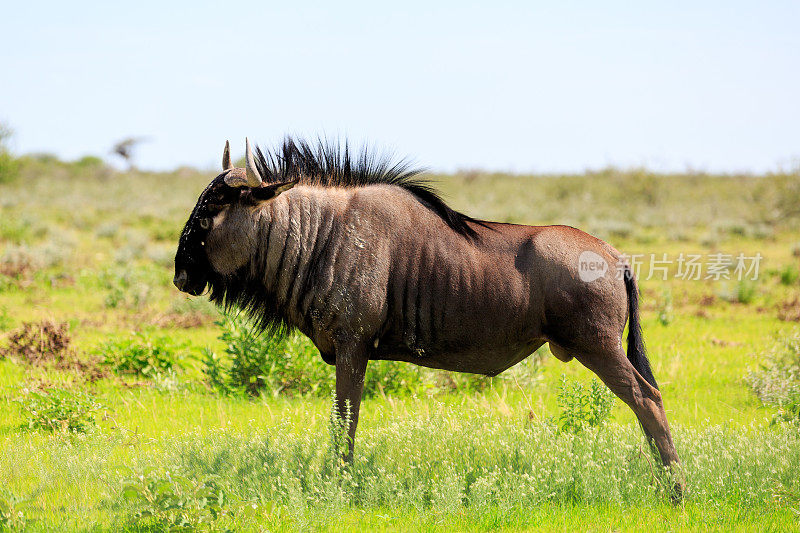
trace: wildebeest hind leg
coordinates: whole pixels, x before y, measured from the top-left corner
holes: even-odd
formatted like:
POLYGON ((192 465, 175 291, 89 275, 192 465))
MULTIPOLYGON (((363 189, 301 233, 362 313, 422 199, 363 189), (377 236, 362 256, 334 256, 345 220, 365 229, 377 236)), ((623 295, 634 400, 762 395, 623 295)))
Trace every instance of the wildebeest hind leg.
MULTIPOLYGON (((585 366, 598 375, 605 384, 632 409, 640 422, 648 439, 654 443, 665 466, 677 469, 679 460, 672 439, 660 391, 650 385, 632 365, 620 347, 618 351, 610 351, 606 353, 576 354, 576 358, 585 366)), ((679 472, 675 472, 680 478, 675 484, 673 498, 681 499, 683 488, 683 483, 679 472)))

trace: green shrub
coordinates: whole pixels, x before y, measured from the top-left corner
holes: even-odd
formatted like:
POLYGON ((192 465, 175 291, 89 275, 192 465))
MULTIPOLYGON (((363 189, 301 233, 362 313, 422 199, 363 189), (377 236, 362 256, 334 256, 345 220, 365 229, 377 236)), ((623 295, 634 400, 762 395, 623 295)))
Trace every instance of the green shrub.
POLYGON ((220 339, 225 343, 225 353, 230 361, 227 373, 230 388, 242 390, 254 395, 266 390, 275 395, 282 393, 298 395, 311 394, 326 396, 331 392, 331 374, 311 343, 298 333, 288 335, 280 333, 272 335, 262 334, 243 318, 225 315, 218 323, 223 329, 220 339))
POLYGON ((658 321, 664 326, 669 325, 674 319, 672 298, 672 294, 669 288, 665 288, 662 294, 662 297, 659 303, 658 312, 658 321))
POLYGON ((587 427, 599 427, 609 419, 615 400, 614 394, 604 385, 593 378, 589 387, 585 389, 583 384, 579 382, 571 382, 567 380, 566 376, 562 375, 557 394, 557 401, 562 413, 558 416, 558 424, 560 429, 565 432, 576 433, 587 427))
MULTIPOLYGON (((223 357, 206 348, 203 358, 203 370, 212 386, 221 392, 243 391, 253 395, 267 392, 273 395, 283 394, 293 396, 311 395, 325 398, 332 393, 335 382, 333 368, 325 363, 311 341, 298 332, 269 334, 258 331, 249 321, 240 316, 224 315, 217 323, 222 329, 220 339, 225 345, 223 357)), ((423 379, 420 368, 406 363, 390 361, 370 361, 365 378, 364 395, 368 397, 378 394, 417 391, 421 388, 423 379)))
POLYGON ((58 388, 45 390, 25 391, 24 395, 17 400, 25 419, 24 425, 29 429, 39 429, 50 431, 85 433, 93 429, 96 425, 97 414, 102 409, 102 405, 91 395, 84 392, 58 388))
POLYGON ((800 272, 796 266, 792 264, 783 267, 779 272, 779 276, 781 284, 789 286, 797 283, 800 278, 800 272))
POLYGON ((129 524, 141 530, 152 531, 219 531, 218 527, 211 527, 222 515, 228 503, 225 492, 218 487, 214 476, 207 476, 201 479, 185 477, 166 471, 148 470, 141 474, 122 481, 120 494, 129 509, 129 524))
POLYGON ((770 351, 763 355, 764 362, 759 370, 750 372, 745 379, 764 404, 776 406, 779 410, 772 421, 787 420, 800 420, 800 329, 781 338, 776 346, 770 351))
POLYGON ((181 361, 184 355, 185 346, 177 343, 167 337, 153 337, 140 332, 136 332, 126 339, 118 339, 103 343, 97 350, 98 354, 102 357, 103 363, 108 366, 116 373, 152 378, 181 367, 181 361))
POLYGON ((204 370, 212 385, 223 391, 243 391, 255 396, 266 391, 272 394, 305 395, 327 396, 332 392, 333 374, 330 367, 323 362, 319 354, 310 341, 298 333, 287 334, 279 333, 271 335, 259 331, 243 317, 224 315, 217 324, 223 329, 219 339, 225 344, 224 359, 206 349, 204 360, 204 370))
POLYGON ((742 280, 737 283, 734 291, 735 299, 736 301, 743 304, 749 304, 753 302, 757 293, 757 286, 755 282, 747 280, 742 280))
POLYGON ((416 365, 404 362, 379 360, 369 362, 365 376, 364 391, 364 397, 371 397, 382 394, 420 393, 429 388, 431 380, 425 375, 430 371, 416 365))
POLYGON ((107 308, 123 308, 140 309, 146 306, 150 299, 156 281, 153 275, 147 269, 140 269, 120 268, 106 269, 100 276, 100 284, 106 293, 104 303, 107 308))
POLYGON ((718 291, 719 297, 724 300, 733 303, 749 304, 753 302, 757 294, 757 282, 750 280, 741 280, 736 282, 732 289, 725 287, 718 291))
POLYGON ((205 375, 209 385, 217 391, 228 394, 235 391, 236 389, 230 380, 230 361, 226 358, 220 356, 210 348, 206 347, 202 351, 203 356, 201 360, 202 364, 202 371, 205 375))
POLYGON ((19 172, 19 164, 9 152, 2 147, 0 147, 0 183, 7 183, 13 181, 17 176, 19 172))
POLYGON ((7 246, 0 255, 0 274, 9 278, 19 280, 31 278, 38 271, 62 265, 71 253, 71 247, 64 243, 49 242, 44 244, 35 246, 29 246, 25 244, 7 246))

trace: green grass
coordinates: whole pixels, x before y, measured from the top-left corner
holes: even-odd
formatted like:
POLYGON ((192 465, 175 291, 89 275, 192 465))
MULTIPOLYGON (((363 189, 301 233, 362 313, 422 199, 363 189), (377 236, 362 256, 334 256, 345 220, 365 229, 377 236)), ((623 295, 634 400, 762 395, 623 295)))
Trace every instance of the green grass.
MULTIPOLYGON (((130 505, 123 495, 128 486, 166 485, 169 492, 178 490, 181 478, 214 485, 225 494, 224 512, 214 525, 257 531, 260 524, 271 523, 277 530, 312 530, 350 522, 358 514, 379 525, 387 516, 402 517, 402 526, 439 529, 467 518, 475 531, 498 525, 563 527, 581 522, 575 517, 560 525, 563 515, 589 509, 609 510, 617 521, 629 515, 631 510, 665 517, 671 523, 697 526, 710 517, 727 525, 750 520, 752 527, 794 528, 797 524, 800 461, 798 428, 725 425, 694 429, 676 426, 675 437, 689 488, 684 506, 667 506, 668 478, 655 465, 635 425, 610 425, 574 435, 559 432, 553 424, 533 421, 523 416, 497 416, 488 410, 409 400, 398 406, 377 402, 360 434, 358 456, 352 468, 344 469, 333 460, 328 432, 319 409, 287 404, 279 420, 245 419, 254 414, 239 399, 208 418, 202 415, 196 428, 161 432, 108 430, 85 436, 6 435, 0 467, 16 495, 31 499, 30 514, 59 527, 99 525, 114 529, 129 525, 143 506, 159 515, 159 506, 130 505)), ((143 420, 151 416, 175 419, 189 405, 157 414, 159 403, 129 396, 143 420)), ((186 403, 179 395, 171 403, 186 403)))
MULTIPOLYGON (((589 530, 800 530, 800 427, 787 424, 769 425, 777 409, 762 404, 745 382, 782 333, 798 329, 798 323, 780 320, 781 311, 800 297, 797 272, 798 220, 780 218, 800 178, 796 176, 664 176, 611 170, 579 176, 519 176, 472 174, 437 177, 454 207, 478 217, 524 223, 568 223, 594 233, 628 254, 762 253, 761 278, 742 292, 733 281, 642 280, 643 327, 654 372, 661 386, 689 486, 683 506, 672 506, 664 489, 669 480, 655 466, 629 409, 616 401, 610 425, 574 434, 556 431, 558 385, 562 376, 588 384, 593 376, 576 362, 564 364, 544 353, 539 373, 521 383, 511 373, 485 383, 482 391, 424 387, 411 394, 376 394, 363 402, 354 467, 346 472, 331 458, 328 397, 219 395, 205 383, 201 361, 203 348, 225 353, 213 312, 201 301, 185 299, 171 285, 171 258, 180 229, 210 174, 185 170, 173 173, 113 173, 104 166, 21 158, 16 180, 0 185, 0 339, 24 322, 46 319, 69 322, 74 351, 86 360, 109 340, 115 346, 141 331, 149 338, 166 337, 187 352, 176 375, 166 380, 114 373, 93 382, 72 371, 0 361, 0 525, 29 530, 147 530, 145 487, 158 487, 175 509, 152 508, 160 517, 175 524, 183 511, 193 526, 251 531, 342 530, 357 528, 382 531, 589 530), (30 430, 16 400, 28 389, 53 386, 89 394, 98 400, 97 427, 80 434, 30 430), (671 299, 670 320, 659 320, 667 293, 671 299), (221 505, 208 503, 222 493, 221 505)), ((314 374, 333 384, 333 367, 320 366, 314 374)))

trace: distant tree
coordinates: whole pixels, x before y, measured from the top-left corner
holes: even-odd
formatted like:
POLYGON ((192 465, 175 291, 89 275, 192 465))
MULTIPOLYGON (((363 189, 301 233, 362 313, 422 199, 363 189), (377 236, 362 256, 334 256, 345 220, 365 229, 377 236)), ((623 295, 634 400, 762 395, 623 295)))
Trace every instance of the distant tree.
POLYGON ((112 153, 116 154, 123 158, 128 165, 130 170, 136 169, 133 160, 133 153, 136 146, 142 142, 146 141, 147 139, 143 137, 129 137, 117 142, 112 149, 112 153))

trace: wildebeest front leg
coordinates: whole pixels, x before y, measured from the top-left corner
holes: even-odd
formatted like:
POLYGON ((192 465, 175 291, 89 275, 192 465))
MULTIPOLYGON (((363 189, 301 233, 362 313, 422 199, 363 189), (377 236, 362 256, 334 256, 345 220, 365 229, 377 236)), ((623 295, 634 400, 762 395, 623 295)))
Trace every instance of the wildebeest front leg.
POLYGON ((367 348, 361 345, 353 344, 347 345, 337 348, 335 361, 336 371, 336 408, 341 420, 350 420, 350 424, 347 430, 349 436, 347 451, 344 457, 345 461, 352 462, 355 436, 367 363, 369 358, 367 348))

